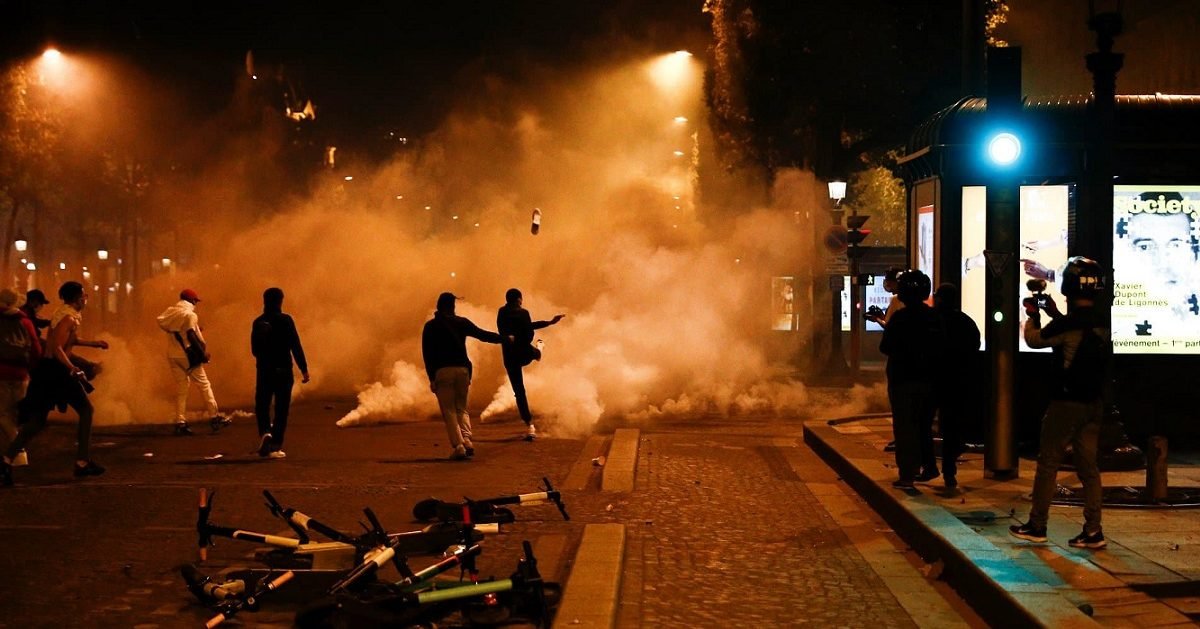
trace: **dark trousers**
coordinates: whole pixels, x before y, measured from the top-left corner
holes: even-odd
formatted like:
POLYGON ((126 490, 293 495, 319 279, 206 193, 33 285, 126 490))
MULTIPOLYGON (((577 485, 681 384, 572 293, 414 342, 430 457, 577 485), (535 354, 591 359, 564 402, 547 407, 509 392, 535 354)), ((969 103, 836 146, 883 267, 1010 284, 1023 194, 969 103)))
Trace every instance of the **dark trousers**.
POLYGON ((256 373, 255 412, 259 435, 270 433, 272 437, 271 441, 274 448, 278 449, 282 447, 287 424, 294 378, 291 367, 284 369, 259 369, 256 373), (272 401, 274 401, 274 421, 271 417, 272 401))
MULTIPOLYGON (((935 398, 932 385, 926 382, 902 382, 888 385, 888 392, 893 414, 893 429, 896 443, 895 454, 900 480, 913 481, 921 470, 922 465, 928 465, 926 458, 933 459, 932 442, 932 421, 936 411, 935 398), (928 447, 923 443, 928 439, 928 447)), ((935 462, 927 471, 936 469, 935 462)))
POLYGON ((518 365, 507 365, 506 363, 505 368, 513 389, 516 398, 517 406, 520 416, 526 424, 531 423, 532 417, 528 402, 523 379, 523 368, 518 365))
POLYGON ((954 390, 944 389, 939 396, 938 407, 938 421, 942 439, 942 474, 946 480, 956 478, 957 468, 957 460, 965 450, 965 431, 967 419, 967 401, 962 393, 965 388, 960 388, 954 390))
POLYGON ((1057 487, 1056 476, 1068 445, 1072 446, 1076 473, 1083 486, 1085 529, 1090 535, 1101 531, 1102 484, 1097 462, 1098 438, 1104 405, 1099 400, 1087 402, 1052 400, 1042 420, 1038 458, 1032 496, 1029 523, 1036 528, 1045 528, 1052 500, 1057 487))
POLYGON ((81 382, 71 375, 69 370, 55 359, 41 359, 32 371, 26 397, 18 404, 18 416, 19 430, 5 454, 11 459, 35 436, 46 426, 49 412, 58 404, 64 404, 75 410, 79 417, 77 433, 77 460, 89 461, 89 446, 94 410, 81 382))

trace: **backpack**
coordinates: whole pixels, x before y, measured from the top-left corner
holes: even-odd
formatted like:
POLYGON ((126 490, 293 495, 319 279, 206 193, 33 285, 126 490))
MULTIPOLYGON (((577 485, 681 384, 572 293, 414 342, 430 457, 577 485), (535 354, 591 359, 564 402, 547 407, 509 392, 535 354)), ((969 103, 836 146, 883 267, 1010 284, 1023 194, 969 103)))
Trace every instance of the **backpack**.
POLYGON ((1068 400, 1089 401, 1101 398, 1106 379, 1110 351, 1106 340, 1096 333, 1091 327, 1082 328, 1082 337, 1071 364, 1064 372, 1062 382, 1063 393, 1068 400))
POLYGON ((33 343, 28 332, 22 324, 22 315, 2 315, 0 319, 0 363, 8 365, 28 367, 31 363, 30 356, 33 343))

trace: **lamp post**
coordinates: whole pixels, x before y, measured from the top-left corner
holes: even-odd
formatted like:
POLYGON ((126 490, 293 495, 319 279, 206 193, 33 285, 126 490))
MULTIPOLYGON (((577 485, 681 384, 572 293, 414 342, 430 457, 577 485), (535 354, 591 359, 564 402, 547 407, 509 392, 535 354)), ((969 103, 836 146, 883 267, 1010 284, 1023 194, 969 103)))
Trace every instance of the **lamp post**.
POLYGON ((92 286, 98 285, 100 295, 97 296, 100 302, 101 312, 101 327, 107 331, 108 307, 108 303, 109 299, 108 295, 109 277, 107 261, 109 258, 109 252, 106 247, 101 246, 97 251, 97 257, 99 261, 99 281, 92 286))
MULTIPOLYGON (((842 342, 841 316, 842 312, 841 295, 843 284, 843 273, 832 260, 827 269, 831 294, 831 348, 825 371, 826 375, 841 376, 846 375, 847 371, 842 342)), ((835 181, 828 182, 828 191, 831 202, 830 213, 834 228, 841 228, 844 211, 841 204, 846 195, 846 181, 835 181)))

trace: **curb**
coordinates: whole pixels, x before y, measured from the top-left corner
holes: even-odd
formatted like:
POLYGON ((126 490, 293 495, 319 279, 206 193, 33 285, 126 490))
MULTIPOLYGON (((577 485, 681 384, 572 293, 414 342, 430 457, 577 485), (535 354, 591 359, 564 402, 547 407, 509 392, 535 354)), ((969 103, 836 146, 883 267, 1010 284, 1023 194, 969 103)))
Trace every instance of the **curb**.
POLYGON ((583 537, 574 561, 553 626, 557 628, 588 629, 611 629, 614 625, 619 596, 625 545, 625 527, 621 524, 587 524, 584 530, 583 537))
POLYGON ((602 478, 601 489, 606 492, 629 492, 634 490, 634 475, 637 462, 640 433, 639 429, 617 429, 613 437, 602 478))
POLYGON ((878 463, 878 453, 865 445, 843 437, 833 426, 838 421, 805 422, 804 442, 831 467, 923 557, 930 561, 941 560, 944 564, 944 580, 981 615, 997 626, 1098 627, 1098 623, 1080 611, 1060 594, 1011 560, 991 542, 977 534, 947 510, 923 497, 904 495, 885 486, 894 474, 878 463))

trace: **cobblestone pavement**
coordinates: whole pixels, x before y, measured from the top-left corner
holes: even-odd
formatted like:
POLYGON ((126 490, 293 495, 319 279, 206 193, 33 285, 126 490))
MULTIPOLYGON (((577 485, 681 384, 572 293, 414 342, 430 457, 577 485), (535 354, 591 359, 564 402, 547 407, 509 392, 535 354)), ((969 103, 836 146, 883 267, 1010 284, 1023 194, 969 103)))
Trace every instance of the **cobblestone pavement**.
POLYGON ((612 505, 627 525, 627 551, 618 627, 767 627, 809 625, 825 627, 913 627, 914 623, 788 463, 788 453, 771 434, 797 430, 765 421, 744 421, 659 431, 643 431, 634 493, 612 505))

